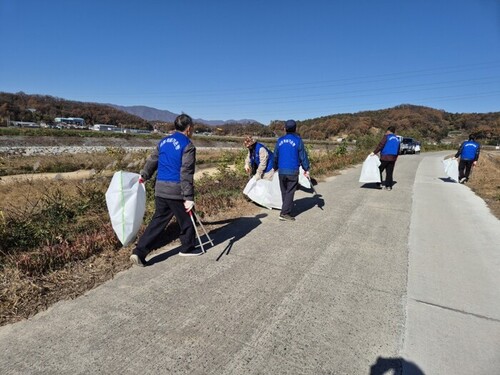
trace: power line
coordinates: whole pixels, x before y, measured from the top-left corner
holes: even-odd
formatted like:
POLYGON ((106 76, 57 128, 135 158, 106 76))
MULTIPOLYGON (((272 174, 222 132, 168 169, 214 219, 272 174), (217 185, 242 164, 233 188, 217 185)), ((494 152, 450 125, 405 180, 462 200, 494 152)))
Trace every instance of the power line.
POLYGON ((412 78, 457 73, 491 67, 500 68, 500 61, 482 63, 417 70, 355 77, 350 77, 338 79, 273 85, 254 87, 245 87, 229 89, 218 89, 178 91, 173 93, 145 92, 138 94, 110 93, 102 93, 101 96, 118 97, 163 98, 162 99, 174 98, 178 99, 185 96, 189 97, 210 95, 212 97, 219 95, 237 93, 248 93, 281 92, 284 88, 301 90, 317 88, 338 87, 360 84, 383 82, 398 80, 405 78, 412 78))

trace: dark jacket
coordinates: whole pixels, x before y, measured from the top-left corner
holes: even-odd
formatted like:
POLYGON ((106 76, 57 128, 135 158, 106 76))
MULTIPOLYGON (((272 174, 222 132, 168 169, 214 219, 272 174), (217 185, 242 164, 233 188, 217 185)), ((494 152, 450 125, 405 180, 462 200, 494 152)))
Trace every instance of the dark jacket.
POLYGON ((157 179, 155 187, 155 196, 169 199, 180 200, 194 200, 194 177, 196 154, 196 148, 190 140, 187 145, 179 150, 181 156, 172 161, 162 153, 171 153, 176 152, 175 147, 171 148, 161 147, 170 136, 161 140, 153 153, 148 158, 143 169, 139 172, 144 180, 149 180, 159 167, 163 170, 158 172, 163 175, 164 169, 177 169, 179 173, 178 181, 166 181, 157 179), (159 163, 159 159, 164 160, 165 164, 159 163))

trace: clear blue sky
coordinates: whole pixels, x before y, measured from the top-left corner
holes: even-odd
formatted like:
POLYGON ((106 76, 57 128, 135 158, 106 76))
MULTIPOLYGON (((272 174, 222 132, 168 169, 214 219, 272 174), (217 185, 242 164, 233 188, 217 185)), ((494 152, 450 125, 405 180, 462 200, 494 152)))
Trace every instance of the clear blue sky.
POLYGON ((300 120, 332 114, 386 108, 405 103, 428 106, 452 112, 483 112, 500 111, 500 0, 217 0, 0 0, 0 91, 57 96, 64 99, 123 105, 144 105, 212 120, 253 118, 267 125, 271 120, 292 118, 300 120))

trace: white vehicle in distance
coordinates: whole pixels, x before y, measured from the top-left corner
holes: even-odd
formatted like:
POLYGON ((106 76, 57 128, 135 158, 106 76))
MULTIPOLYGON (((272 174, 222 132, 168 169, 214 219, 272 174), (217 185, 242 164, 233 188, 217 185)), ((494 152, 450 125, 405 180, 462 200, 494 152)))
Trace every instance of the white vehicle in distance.
POLYGON ((420 147, 421 149, 420 142, 419 142, 410 137, 406 137, 400 136, 399 135, 397 136, 400 141, 400 147, 399 154, 411 154, 420 153, 420 147))

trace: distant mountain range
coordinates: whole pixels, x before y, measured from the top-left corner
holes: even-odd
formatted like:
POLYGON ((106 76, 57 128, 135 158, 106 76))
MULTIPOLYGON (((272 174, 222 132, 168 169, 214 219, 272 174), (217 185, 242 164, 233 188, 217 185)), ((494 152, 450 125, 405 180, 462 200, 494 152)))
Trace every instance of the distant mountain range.
MULTIPOLYGON (((167 110, 160 110, 155 108, 144 106, 122 106, 111 104, 106 104, 112 107, 117 109, 139 117, 145 120, 150 121, 154 121, 173 122, 178 115, 178 114, 171 112, 167 110)), ((261 124, 256 121, 251 119, 229 120, 207 120, 199 118, 193 120, 197 123, 199 123, 211 126, 217 126, 229 124, 261 124)))

